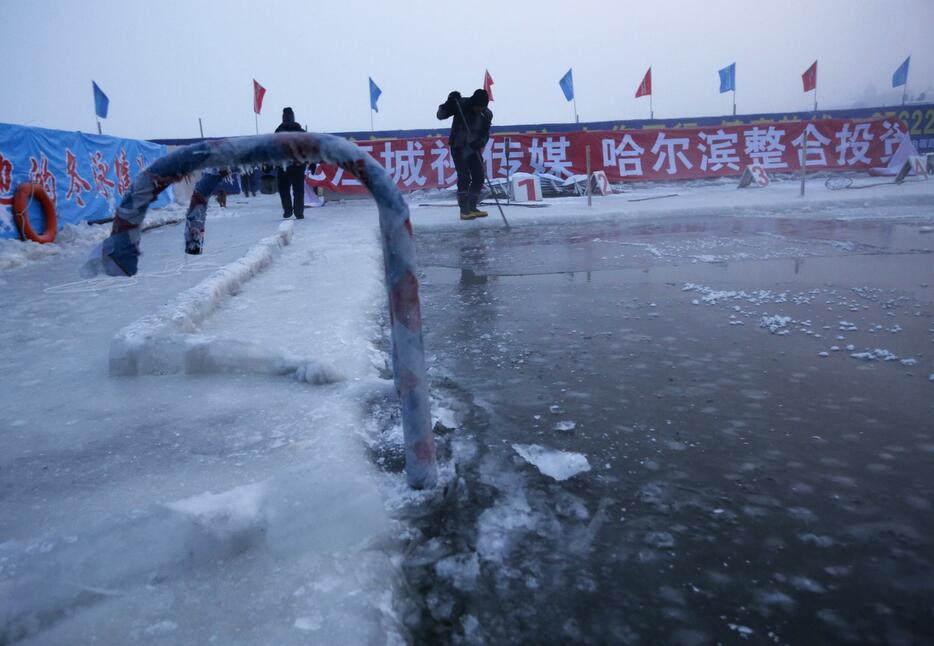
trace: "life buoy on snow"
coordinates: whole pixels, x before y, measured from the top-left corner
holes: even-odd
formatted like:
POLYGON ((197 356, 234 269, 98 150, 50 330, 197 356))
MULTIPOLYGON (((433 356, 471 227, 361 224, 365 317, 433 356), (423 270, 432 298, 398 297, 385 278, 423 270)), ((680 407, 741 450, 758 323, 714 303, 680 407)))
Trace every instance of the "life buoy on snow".
POLYGON ((14 196, 13 207, 14 220, 21 233, 22 237, 41 244, 50 243, 54 241, 57 231, 57 220, 55 207, 45 190, 40 186, 31 182, 24 182, 18 186, 14 196), (45 230, 43 234, 39 235, 35 233, 28 218, 27 209, 32 199, 36 199, 41 207, 45 218, 45 230))

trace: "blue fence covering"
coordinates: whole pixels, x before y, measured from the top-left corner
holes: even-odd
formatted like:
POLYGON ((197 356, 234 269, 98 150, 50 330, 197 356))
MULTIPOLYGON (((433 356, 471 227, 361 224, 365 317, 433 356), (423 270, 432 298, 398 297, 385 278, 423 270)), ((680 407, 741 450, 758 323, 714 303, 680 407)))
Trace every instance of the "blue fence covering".
MULTIPOLYGON (((492 126, 491 131, 495 134, 542 132, 571 132, 585 130, 605 130, 665 128, 737 124, 807 120, 815 117, 813 111, 799 111, 720 116, 684 117, 665 119, 632 119, 579 123, 559 123, 504 125, 492 126)), ((890 106, 835 110, 819 110, 816 117, 837 119, 862 118, 877 116, 895 116, 907 122, 914 144, 920 152, 934 152, 934 102, 901 106, 890 106)), ((353 140, 420 137, 446 134, 450 126, 449 122, 438 121, 434 127, 421 129, 338 132, 333 134, 353 140)), ((200 139, 156 139, 157 143, 180 145, 195 143, 200 139)), ((434 119, 435 105, 428 105, 426 111, 426 119, 434 119)))
MULTIPOLYGON (((117 206, 139 172, 167 152, 166 146, 152 142, 0 123, 0 238, 18 238, 19 234, 13 221, 12 206, 14 192, 21 183, 30 181, 42 186, 55 205, 59 227, 64 224, 107 219, 112 216, 117 206)), ((30 220, 35 231, 44 231, 44 224, 38 203, 29 207, 30 220)), ((172 200, 170 188, 155 200, 153 207, 165 206, 172 200)))

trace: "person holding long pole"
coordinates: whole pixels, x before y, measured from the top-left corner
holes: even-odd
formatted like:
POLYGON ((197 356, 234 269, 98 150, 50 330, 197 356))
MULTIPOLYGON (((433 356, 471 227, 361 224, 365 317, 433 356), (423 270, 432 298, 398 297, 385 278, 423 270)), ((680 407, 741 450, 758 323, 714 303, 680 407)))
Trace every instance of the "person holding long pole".
POLYGON ((468 220, 488 216, 487 212, 480 210, 478 206, 485 179, 482 151, 488 142, 493 113, 488 109, 489 97, 485 90, 477 89, 469 99, 463 99, 458 91, 450 92, 446 101, 438 106, 437 117, 440 121, 454 116, 448 141, 457 174, 457 196, 461 220, 468 220))

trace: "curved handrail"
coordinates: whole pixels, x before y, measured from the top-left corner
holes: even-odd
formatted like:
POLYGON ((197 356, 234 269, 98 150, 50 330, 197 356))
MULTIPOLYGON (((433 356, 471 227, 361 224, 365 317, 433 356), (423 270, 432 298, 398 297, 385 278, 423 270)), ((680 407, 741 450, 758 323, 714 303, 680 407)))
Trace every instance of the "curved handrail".
MULTIPOLYGON (((113 276, 134 275, 137 270, 142 223, 149 205, 164 189, 199 169, 236 167, 242 165, 320 162, 336 165, 355 176, 370 191, 378 206, 391 327, 394 380, 401 402, 406 459, 406 474, 409 485, 419 489, 435 485, 437 478, 425 365, 412 228, 407 204, 387 173, 375 160, 355 145, 339 137, 310 133, 282 133, 276 134, 213 140, 182 147, 159 159, 139 174, 115 213, 111 235, 102 243, 99 254, 85 264, 85 274, 105 273, 113 276)), ((193 245, 201 246, 194 223, 195 200, 193 196, 186 231, 186 250, 194 251, 193 245)), ((204 204, 199 216, 204 216, 204 204)))

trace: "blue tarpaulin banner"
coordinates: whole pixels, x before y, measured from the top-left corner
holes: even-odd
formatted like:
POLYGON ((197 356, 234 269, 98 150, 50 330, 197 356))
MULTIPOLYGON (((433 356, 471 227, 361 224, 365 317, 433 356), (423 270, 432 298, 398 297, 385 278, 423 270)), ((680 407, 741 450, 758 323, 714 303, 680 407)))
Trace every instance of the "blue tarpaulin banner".
MULTIPOLYGON (((145 141, 0 123, 0 238, 18 238, 19 234, 13 221, 12 205, 15 189, 23 182, 31 181, 43 187, 55 205, 59 227, 66 223, 74 224, 84 221, 109 219, 138 173, 167 152, 166 146, 145 141)), ((45 230, 38 204, 29 208, 30 220, 37 231, 45 230)), ((153 203, 154 207, 166 206, 172 200, 171 189, 167 189, 153 203)))

